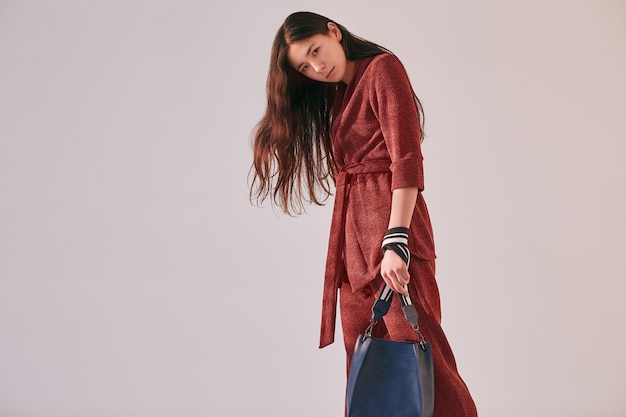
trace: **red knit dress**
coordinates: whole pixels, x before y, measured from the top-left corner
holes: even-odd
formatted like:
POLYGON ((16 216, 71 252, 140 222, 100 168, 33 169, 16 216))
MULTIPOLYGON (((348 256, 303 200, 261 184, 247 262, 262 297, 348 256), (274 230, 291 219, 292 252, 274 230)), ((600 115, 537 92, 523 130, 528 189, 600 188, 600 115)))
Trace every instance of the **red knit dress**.
MULTIPOLYGON (((434 417, 468 417, 477 415, 476 408, 468 389, 458 373, 454 357, 441 326, 441 314, 439 294, 435 277, 435 250, 430 218, 421 192, 424 188, 419 119, 414 104, 411 85, 405 70, 400 61, 392 54, 383 54, 356 61, 353 78, 348 85, 342 84, 334 106, 332 132, 334 153, 337 165, 335 202, 330 234, 324 285, 320 347, 324 347, 334 342, 337 294, 340 293, 341 322, 346 349, 348 370, 357 336, 366 328, 371 316, 371 308, 383 283, 380 273, 381 252, 380 246, 388 225, 391 209, 392 191, 397 188, 418 187, 419 191, 410 227, 409 246, 411 253, 409 292, 418 310, 421 330, 427 341, 432 344, 435 368, 435 404, 434 417)), ((399 301, 395 299, 389 312, 382 322, 374 327, 373 336, 398 340, 417 340, 415 333, 402 314, 399 301)))

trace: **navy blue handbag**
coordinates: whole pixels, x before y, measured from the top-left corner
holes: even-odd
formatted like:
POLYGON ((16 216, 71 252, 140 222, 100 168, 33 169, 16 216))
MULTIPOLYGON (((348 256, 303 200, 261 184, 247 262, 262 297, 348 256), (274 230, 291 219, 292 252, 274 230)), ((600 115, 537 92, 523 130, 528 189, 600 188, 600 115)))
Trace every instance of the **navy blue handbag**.
POLYGON ((372 309, 373 314, 369 325, 357 340, 349 372, 346 396, 347 417, 432 417, 434 402, 434 375, 431 345, 425 341, 419 329, 417 311, 409 298, 399 294, 404 314, 419 336, 419 342, 383 340, 371 336, 373 326, 388 312, 394 292, 385 285, 372 309))

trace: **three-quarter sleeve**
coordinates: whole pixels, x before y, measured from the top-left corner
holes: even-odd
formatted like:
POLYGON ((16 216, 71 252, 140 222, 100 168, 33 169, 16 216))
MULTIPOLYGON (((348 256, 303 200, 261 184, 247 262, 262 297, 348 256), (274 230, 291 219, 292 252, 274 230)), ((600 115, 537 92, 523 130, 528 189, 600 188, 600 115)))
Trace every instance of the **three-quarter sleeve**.
POLYGON ((417 112, 412 89, 408 76, 401 62, 394 55, 387 55, 373 62, 372 63, 369 91, 369 100, 375 115, 379 122, 383 137, 392 162, 391 167, 392 176, 391 189, 410 187, 418 187, 420 191, 424 189, 423 166, 423 159, 420 144, 421 138, 419 117, 417 112))

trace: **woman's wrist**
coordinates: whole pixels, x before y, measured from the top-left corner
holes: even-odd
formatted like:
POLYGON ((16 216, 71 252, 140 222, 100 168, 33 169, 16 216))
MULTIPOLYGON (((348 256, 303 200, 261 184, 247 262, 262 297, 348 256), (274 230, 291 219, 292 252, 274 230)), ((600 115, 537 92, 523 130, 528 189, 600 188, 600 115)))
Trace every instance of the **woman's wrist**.
POLYGON ((387 230, 381 245, 381 253, 384 255, 385 250, 391 250, 399 256, 405 263, 408 266, 410 262, 410 253, 408 247, 408 239, 409 229, 406 227, 394 227, 387 230))

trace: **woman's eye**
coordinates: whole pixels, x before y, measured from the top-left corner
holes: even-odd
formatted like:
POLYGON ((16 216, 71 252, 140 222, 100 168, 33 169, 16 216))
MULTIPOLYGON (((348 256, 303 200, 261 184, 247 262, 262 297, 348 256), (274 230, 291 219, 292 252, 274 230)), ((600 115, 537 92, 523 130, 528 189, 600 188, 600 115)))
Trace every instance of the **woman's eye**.
POLYGON ((302 67, 301 71, 304 72, 308 69, 308 65, 306 65, 302 67))
POLYGON ((312 53, 313 56, 316 56, 318 54, 319 48, 319 47, 315 49, 314 49, 312 53))

